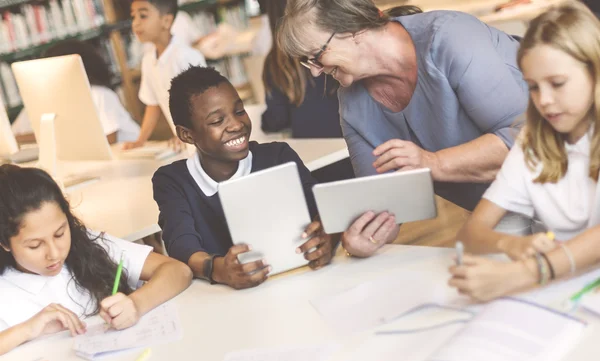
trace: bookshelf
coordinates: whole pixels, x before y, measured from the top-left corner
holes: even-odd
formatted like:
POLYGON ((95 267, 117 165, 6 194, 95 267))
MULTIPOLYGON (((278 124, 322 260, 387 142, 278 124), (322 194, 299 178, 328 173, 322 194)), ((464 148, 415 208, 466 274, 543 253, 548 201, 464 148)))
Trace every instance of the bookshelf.
MULTIPOLYGON (((134 118, 141 121, 144 108, 137 95, 141 75, 139 69, 140 54, 131 54, 131 43, 136 40, 132 36, 128 2, 120 0, 0 0, 0 95, 6 105, 9 119, 14 120, 23 107, 10 67, 12 62, 38 58, 50 47, 61 41, 72 39, 91 42, 100 48, 113 73, 112 84, 122 88, 125 105, 134 118), (6 33, 10 25, 11 31, 6 33)), ((215 32, 219 23, 224 22, 230 23, 236 30, 242 31, 248 27, 248 18, 245 8, 245 0, 193 0, 180 4, 179 10, 188 13, 204 36, 215 32)), ((241 52, 229 52, 218 59, 207 58, 208 64, 218 69, 233 82, 240 91, 244 90, 243 94, 248 94, 248 83, 241 59, 245 54, 241 52)))

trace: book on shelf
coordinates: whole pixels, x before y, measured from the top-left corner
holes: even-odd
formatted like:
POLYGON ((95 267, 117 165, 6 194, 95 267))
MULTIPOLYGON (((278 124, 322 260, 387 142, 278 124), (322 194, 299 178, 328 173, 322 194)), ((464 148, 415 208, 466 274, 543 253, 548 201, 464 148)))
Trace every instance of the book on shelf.
POLYGON ((46 3, 27 3, 1 10, 0 22, 0 54, 22 50, 71 35, 75 35, 81 32, 102 26, 105 22, 102 0, 50 0, 46 3))

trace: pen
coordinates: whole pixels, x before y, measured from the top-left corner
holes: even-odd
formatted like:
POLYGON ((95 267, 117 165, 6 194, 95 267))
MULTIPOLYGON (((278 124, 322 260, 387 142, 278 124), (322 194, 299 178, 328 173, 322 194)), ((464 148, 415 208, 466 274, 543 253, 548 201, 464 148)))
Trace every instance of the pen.
POLYGON ((151 354, 151 350, 152 349, 148 348, 135 360, 138 361, 144 361, 148 360, 151 354))
POLYGON ((456 252, 456 262, 457 266, 458 266, 462 265, 464 249, 464 246, 462 242, 461 241, 457 241, 455 246, 456 252))
POLYGON ((124 250, 121 254, 121 258, 118 266, 114 283, 112 293, 112 295, 115 295, 117 293, 120 282, 121 275, 123 266, 124 258, 124 250))

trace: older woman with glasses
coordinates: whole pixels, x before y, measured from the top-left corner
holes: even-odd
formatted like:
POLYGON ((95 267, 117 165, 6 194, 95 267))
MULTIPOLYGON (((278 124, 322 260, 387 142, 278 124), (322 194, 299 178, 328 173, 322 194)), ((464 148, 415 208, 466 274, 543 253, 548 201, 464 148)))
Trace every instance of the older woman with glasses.
MULTIPOLYGON (((342 87, 339 92, 341 124, 356 175, 363 176, 392 171, 427 167, 431 169, 437 194, 469 210, 473 209, 501 166, 518 132, 516 118, 525 112, 528 98, 526 85, 516 63, 516 55, 519 44, 514 38, 481 22, 471 15, 450 11, 435 11, 424 13, 412 6, 393 8, 393 15, 408 15, 392 18, 378 9, 371 0, 288 0, 285 17, 281 21, 277 41, 287 54, 299 58, 315 77, 325 73, 334 77, 342 87)), ((379 227, 388 227, 393 215, 384 214, 376 215, 371 212, 360 217, 344 237, 344 246, 352 254, 367 256, 373 253, 383 244, 394 240, 398 231, 397 227, 382 233, 379 227)))

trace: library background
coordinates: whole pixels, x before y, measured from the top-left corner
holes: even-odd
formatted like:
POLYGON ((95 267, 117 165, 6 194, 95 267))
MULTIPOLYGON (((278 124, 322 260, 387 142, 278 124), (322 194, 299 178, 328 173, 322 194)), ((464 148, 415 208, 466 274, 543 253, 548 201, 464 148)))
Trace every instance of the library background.
MULTIPOLYGON (((138 97, 141 73, 140 68, 144 47, 132 33, 129 6, 130 1, 114 0, 0 0, 0 96, 7 109, 9 119, 12 123, 24 107, 11 68, 10 63, 42 57, 46 49, 63 40, 74 39, 89 42, 99 49, 112 73, 111 83, 121 98, 123 103, 136 121, 141 122, 144 108, 138 97)), ((194 38, 186 40, 203 53, 209 65, 214 67, 227 77, 236 87, 245 101, 252 102, 265 95, 257 93, 263 89, 253 89, 248 69, 253 64, 252 49, 254 39, 268 24, 260 16, 258 0, 179 0, 179 10, 173 30, 194 38)), ((163 120, 152 139, 166 139, 171 136, 168 125, 163 120)))

